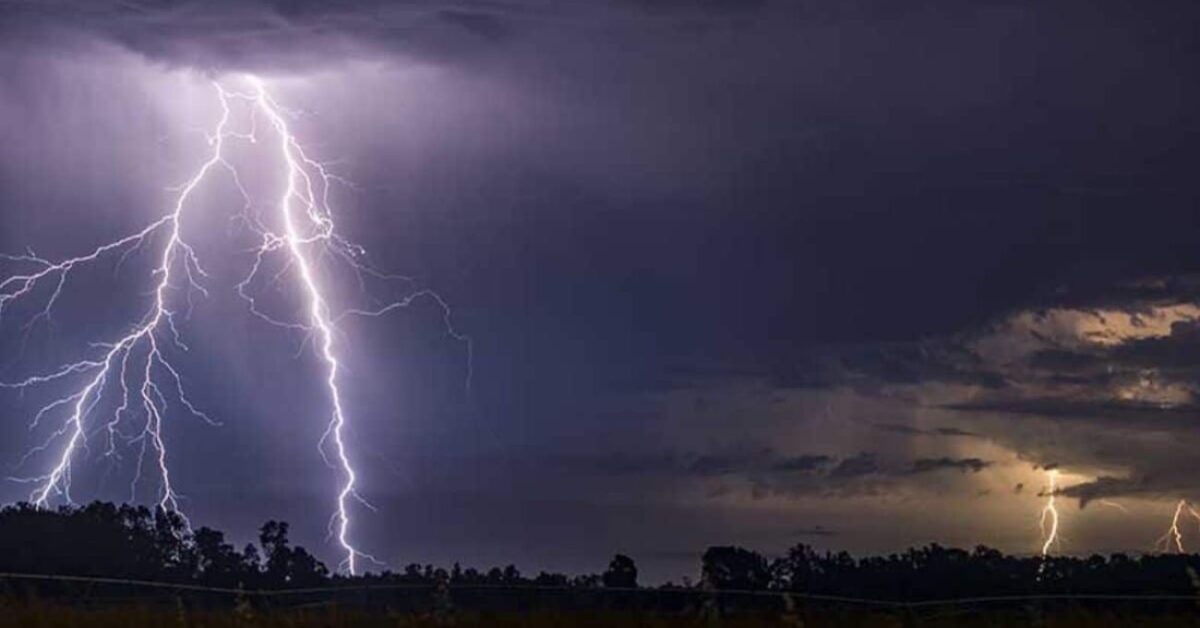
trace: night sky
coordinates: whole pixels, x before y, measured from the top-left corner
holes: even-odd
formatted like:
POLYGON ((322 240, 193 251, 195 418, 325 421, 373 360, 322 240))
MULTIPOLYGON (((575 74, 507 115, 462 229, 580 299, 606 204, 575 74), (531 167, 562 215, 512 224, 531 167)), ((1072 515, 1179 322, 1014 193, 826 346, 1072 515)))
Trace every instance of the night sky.
MULTIPOLYGON (((234 86, 245 71, 265 79, 307 149, 350 183, 332 191, 341 234, 366 248, 371 265, 413 280, 369 282, 367 293, 385 299, 427 287, 449 303, 454 330, 471 337, 471 351, 447 334, 442 310, 428 298, 381 318, 349 318, 340 328, 350 443, 370 509, 355 506, 356 543, 393 567, 412 562, 599 572, 615 551, 633 555, 649 582, 694 574, 705 546, 734 543, 773 553, 799 542, 857 552, 888 552, 927 542, 1038 552, 1048 469, 1059 470, 1063 553, 1152 549, 1179 499, 1200 499, 1200 248, 1196 239, 1200 122, 1200 10, 1190 2, 620 0, 264 2, 0 1, 0 252, 58 259, 82 254, 158 219, 205 156, 205 134, 220 113, 210 81, 234 86)), ((173 479, 190 519, 247 540, 266 518, 290 520, 295 538, 334 565, 340 556, 325 534, 338 479, 317 450, 328 414, 319 365, 303 333, 274 328, 251 316, 233 288, 247 261, 245 234, 232 219, 242 205, 229 176, 218 174, 198 192, 193 241, 212 274, 179 331, 191 348, 176 361, 192 400, 220 426, 172 410, 164 423, 173 479)), ((34 309, 15 308, 0 318, 0 380, 16 381, 78 359, 140 318, 151 301, 149 267, 135 259, 121 270, 112 256, 72 277, 51 317, 27 326, 34 309)), ((31 391, 0 390, 1 502, 25 500, 60 449, 61 412, 29 427, 39 408, 73 388, 59 382, 31 391)), ((74 499, 156 501, 154 475, 132 490, 136 445, 107 456, 99 435, 74 461, 74 499)), ((242 176, 263 191, 277 186, 275 157, 241 147, 242 176)), ((342 308, 368 297, 330 265, 324 275, 342 308)), ((281 311, 301 308, 284 283, 269 290, 281 311)), ((113 414, 103 403, 88 420, 94 426, 113 414)), ((4 261, 0 278, 21 270, 4 261)))

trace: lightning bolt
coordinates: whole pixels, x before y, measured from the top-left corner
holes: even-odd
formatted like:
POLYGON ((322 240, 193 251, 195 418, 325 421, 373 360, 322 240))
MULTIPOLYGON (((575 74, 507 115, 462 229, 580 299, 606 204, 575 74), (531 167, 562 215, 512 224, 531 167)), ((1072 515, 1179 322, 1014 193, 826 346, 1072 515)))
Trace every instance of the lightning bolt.
POLYGON ((1057 509, 1056 502, 1058 473, 1058 469, 1049 469, 1047 475, 1046 502, 1041 512, 1040 523, 1043 542, 1040 554, 1044 557, 1048 556, 1050 551, 1058 542, 1059 524, 1059 513, 1057 509))
POLYGON ((279 135, 280 151, 287 165, 286 187, 279 204, 285 235, 266 234, 259 252, 259 259, 283 241, 298 274, 309 303, 308 312, 311 325, 316 333, 321 357, 327 369, 326 384, 332 405, 332 414, 324 438, 332 437, 337 464, 345 478, 338 494, 334 519, 338 541, 347 553, 345 566, 351 574, 356 573, 356 560, 361 554, 348 540, 350 521, 348 501, 353 498, 363 501, 355 491, 357 475, 348 455, 344 438, 346 419, 339 382, 340 363, 335 352, 334 333, 329 308, 304 251, 304 246, 314 241, 329 241, 333 233, 333 221, 327 202, 330 179, 325 169, 318 163, 308 158, 290 131, 279 109, 259 79, 251 77, 251 82, 255 90, 255 101, 279 135), (304 234, 295 215, 297 202, 301 207, 313 233, 304 234), (320 181, 324 195, 319 200, 314 191, 314 177, 320 181))
POLYGON ((178 512, 178 496, 171 483, 161 424, 168 402, 159 383, 165 378, 170 382, 177 401, 191 413, 211 423, 211 419, 188 400, 179 374, 162 349, 165 341, 186 352, 175 325, 176 312, 167 305, 175 274, 182 271, 189 296, 193 290, 208 294, 196 278, 206 276, 193 248, 183 239, 182 224, 189 198, 212 168, 222 163, 226 129, 231 113, 226 100, 222 99, 222 113, 214 134, 209 137, 210 156, 180 190, 171 212, 136 233, 98 247, 86 255, 53 262, 34 255, 5 256, 8 260, 33 265, 35 270, 14 275, 0 282, 0 313, 20 299, 32 297, 42 281, 53 282, 53 289, 39 312, 26 324, 26 330, 39 320, 48 320, 73 271, 121 250, 121 261, 140 248, 154 235, 165 231, 167 239, 152 275, 158 277, 150 309, 132 331, 110 342, 94 344, 103 351, 101 357, 79 360, 49 373, 32 376, 20 381, 0 383, 0 387, 20 390, 78 375, 87 375, 84 385, 73 393, 50 402, 36 413, 31 430, 48 414, 63 406, 71 408, 61 428, 55 431, 46 442, 32 450, 30 454, 47 449, 57 439, 67 440, 51 470, 43 475, 19 480, 39 484, 30 497, 38 507, 46 507, 52 497, 61 495, 70 503, 72 461, 86 440, 84 420, 99 404, 104 389, 111 379, 119 383, 123 399, 104 428, 110 445, 105 455, 115 455, 120 421, 135 403, 142 408, 145 421, 140 432, 126 439, 140 444, 138 466, 130 492, 135 494, 147 448, 152 448, 161 479, 158 507, 178 512), (136 370, 131 369, 131 359, 142 359, 143 365, 136 370))
POLYGON ((1156 548, 1160 551, 1165 553, 1173 551, 1180 554, 1185 553, 1183 542, 1183 536, 1180 526, 1180 521, 1184 515, 1190 516, 1200 522, 1200 513, 1185 500, 1179 500, 1174 511, 1171 523, 1167 531, 1157 541, 1156 548))
POLYGON ((1105 499, 1101 499, 1097 502, 1104 506, 1120 511, 1121 513, 1128 514, 1130 513, 1129 509, 1123 505, 1117 502, 1111 500, 1105 499))
MULTIPOLYGON (((1042 535, 1041 556, 1046 557, 1059 541, 1059 514, 1056 503, 1056 497, 1058 490, 1058 469, 1049 469, 1047 473, 1046 501, 1041 511, 1040 524, 1042 535)), ((1183 541, 1184 537, 1180 521, 1186 517, 1190 517, 1200 524, 1200 512, 1186 500, 1181 499, 1176 503, 1170 524, 1166 531, 1156 542, 1155 549, 1160 552, 1182 554, 1186 552, 1183 541)), ((1102 499, 1100 504, 1128 513, 1128 509, 1119 503, 1102 499)))
POLYGON ((0 260, 26 268, 0 281, 0 322, 7 308, 22 300, 39 302, 39 308, 26 324, 26 330, 41 321, 48 321, 74 270, 119 255, 116 268, 155 239, 166 238, 151 274, 155 278, 153 297, 144 316, 125 335, 89 346, 94 354, 51 371, 0 384, 0 388, 23 390, 64 381, 81 380, 69 393, 48 403, 34 414, 31 430, 47 417, 63 413, 62 425, 23 459, 61 443, 61 449, 48 473, 15 480, 37 484, 30 501, 43 508, 58 497, 71 504, 72 465, 93 434, 104 433, 107 446, 104 455, 119 458, 117 441, 138 445, 138 461, 130 491, 135 499, 146 455, 154 459, 160 480, 157 506, 179 513, 179 495, 172 486, 163 427, 171 402, 208 423, 218 424, 189 400, 180 374, 170 358, 188 351, 176 323, 180 315, 173 293, 183 291, 189 314, 194 293, 209 295, 202 282, 208 276, 183 232, 193 192, 218 168, 228 173, 246 202, 239 220, 260 239, 250 269, 235 289, 254 316, 274 326, 306 332, 324 369, 324 386, 330 405, 329 419, 317 450, 340 477, 329 530, 346 556, 339 567, 354 575, 361 559, 378 562, 351 543, 352 502, 371 507, 357 492, 358 477, 346 439, 349 423, 341 383, 344 369, 339 354, 338 321, 347 316, 378 317, 426 298, 441 309, 447 335, 467 346, 467 387, 471 378, 471 339, 453 329, 449 304, 434 291, 417 289, 401 299, 371 308, 348 308, 335 314, 320 278, 319 263, 329 259, 341 260, 357 274, 360 288, 366 290, 366 278, 413 280, 379 272, 361 260, 366 251, 337 234, 329 194, 334 184, 345 182, 308 155, 288 125, 289 112, 279 105, 261 79, 250 75, 243 79, 250 91, 232 91, 213 81, 222 116, 207 137, 209 153, 194 175, 180 188, 170 211, 138 232, 100 246, 85 255, 54 262, 32 254, 0 256, 0 260), (275 227, 251 211, 251 198, 224 150, 231 140, 258 142, 257 117, 264 117, 275 137, 287 185, 276 202, 275 227), (286 259, 283 268, 271 280, 271 284, 291 272, 307 305, 302 321, 286 321, 261 309, 253 291, 270 257, 277 253, 286 259), (106 388, 117 387, 120 400, 107 420, 89 429, 88 418, 98 411, 106 388), (251 130, 232 130, 230 120, 236 104, 250 110, 251 130), (131 434, 124 426, 137 416, 141 425, 131 434))

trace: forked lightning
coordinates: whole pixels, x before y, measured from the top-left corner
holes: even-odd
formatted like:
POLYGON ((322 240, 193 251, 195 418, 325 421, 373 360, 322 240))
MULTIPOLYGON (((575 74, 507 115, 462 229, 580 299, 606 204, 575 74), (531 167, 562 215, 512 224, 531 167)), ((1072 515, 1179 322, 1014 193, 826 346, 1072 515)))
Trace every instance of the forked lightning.
POLYGON ((83 267, 114 261, 118 267, 137 252, 162 242, 152 271, 153 287, 146 313, 127 333, 89 346, 89 355, 49 372, 1 383, 0 387, 19 390, 65 382, 69 390, 34 413, 33 426, 44 420, 61 419, 63 423, 29 454, 58 448, 49 471, 20 480, 36 485, 30 500, 42 508, 57 500, 71 502, 72 471, 90 438, 103 434, 106 456, 117 456, 118 441, 132 443, 139 453, 131 491, 135 497, 146 456, 153 458, 160 478, 157 505, 165 510, 179 512, 179 496, 171 481, 163 423, 172 405, 210 423, 217 423, 189 400, 180 374, 172 360, 188 350, 179 330, 181 299, 189 308, 194 294, 208 295, 203 281, 208 277, 195 249, 188 243, 184 227, 187 214, 202 211, 193 200, 194 192, 216 171, 224 171, 247 199, 241 219, 260 241, 251 268, 236 288, 255 316, 271 324, 308 333, 324 371, 323 381, 330 406, 329 421, 318 449, 340 477, 330 529, 345 555, 341 567, 350 574, 358 573, 361 559, 372 559, 351 542, 352 502, 364 503, 357 492, 358 478, 346 435, 349 423, 340 382, 343 371, 337 326, 342 317, 352 315, 379 316, 427 297, 442 309, 448 335, 467 344, 469 385, 470 340, 452 329, 448 304, 431 290, 417 290, 396 301, 371 309, 346 307, 335 311, 322 284, 321 261, 338 259, 358 274, 362 288, 364 275, 391 280, 362 262, 363 250, 336 233, 329 191, 339 179, 307 154, 288 124, 289 115, 276 101, 261 78, 250 76, 241 79, 245 92, 212 83, 222 114, 207 139, 208 152, 199 168, 178 191, 170 211, 140 231, 101 245, 83 256, 53 262, 32 253, 0 257, 18 271, 0 280, 0 319, 19 302, 34 303, 27 327, 49 318, 74 273, 83 267), (249 211, 250 199, 227 152, 230 142, 258 142, 260 131, 252 124, 250 130, 232 130, 235 111, 268 121, 285 186, 274 204, 275 218, 264 220, 249 211), (295 323, 262 312, 251 288, 273 254, 284 256, 284 274, 290 274, 306 304, 304 315, 295 323), (116 399, 107 419, 96 421, 106 390, 115 389, 116 399))

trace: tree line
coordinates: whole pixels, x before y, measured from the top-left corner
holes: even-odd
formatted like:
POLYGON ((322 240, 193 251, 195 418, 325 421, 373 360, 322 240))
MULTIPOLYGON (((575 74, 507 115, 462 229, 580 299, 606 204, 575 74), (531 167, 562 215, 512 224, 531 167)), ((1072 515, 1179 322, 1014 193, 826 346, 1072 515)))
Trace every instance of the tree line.
MULTIPOLYGON (((544 572, 526 577, 513 565, 482 570, 454 565, 448 568, 414 564, 402 569, 349 577, 337 575, 305 549, 289 542, 287 522, 268 521, 260 528, 257 542, 237 549, 220 531, 205 527, 192 530, 179 514, 148 507, 100 503, 47 510, 20 503, 0 509, 0 572, 117 578, 243 589, 278 589, 369 584, 535 587, 591 589, 638 589, 638 569, 633 559, 618 553, 599 574, 570 575, 544 572)), ((737 546, 710 547, 702 554, 698 579, 660 585, 659 589, 774 591, 906 601, 970 597, 1039 594, 1145 594, 1196 595, 1200 588, 1200 554, 1019 557, 981 546, 969 551, 932 545, 886 556, 855 557, 845 552, 821 552, 801 543, 774 558, 737 546)))

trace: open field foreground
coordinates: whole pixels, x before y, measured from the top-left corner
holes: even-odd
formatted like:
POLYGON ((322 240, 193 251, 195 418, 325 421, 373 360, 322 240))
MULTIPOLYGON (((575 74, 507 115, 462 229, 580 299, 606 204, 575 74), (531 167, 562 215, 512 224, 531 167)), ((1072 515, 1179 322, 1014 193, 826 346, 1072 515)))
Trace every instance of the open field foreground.
POLYGON ((964 627, 1124 628, 1133 627, 1166 628, 1200 626, 1200 611, 1137 611, 1068 609, 1041 612, 1034 608, 998 609, 941 609, 916 612, 870 611, 847 609, 818 609, 787 614, 749 614, 724 617, 703 611, 680 615, 610 612, 457 613, 447 614, 380 612, 338 607, 268 610, 233 609, 188 611, 183 609, 131 605, 126 607, 82 608, 53 603, 0 601, 0 628, 62 628, 84 626, 99 628, 154 628, 172 626, 192 628, 310 628, 375 627, 540 628, 561 627, 574 628, 631 627, 657 628, 758 627, 774 628, 823 627, 853 628, 964 627))

